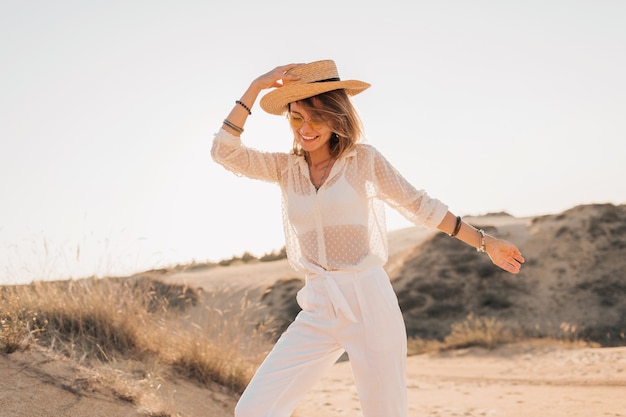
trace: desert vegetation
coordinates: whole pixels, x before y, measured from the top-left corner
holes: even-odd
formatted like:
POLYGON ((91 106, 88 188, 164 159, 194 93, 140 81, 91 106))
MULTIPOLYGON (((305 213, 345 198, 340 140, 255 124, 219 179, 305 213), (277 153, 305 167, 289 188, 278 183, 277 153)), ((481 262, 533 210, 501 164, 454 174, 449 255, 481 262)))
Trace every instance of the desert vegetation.
POLYGON ((222 267, 243 264, 248 264, 270 262, 286 259, 286 247, 284 246, 280 249, 268 252, 260 256, 257 256, 247 251, 240 255, 235 255, 229 258, 222 259, 216 262, 196 262, 196 261, 185 264, 179 264, 153 272, 176 272, 200 270, 212 268, 220 266, 222 267))
MULTIPOLYGON (((146 375, 158 367, 167 367, 180 376, 204 385, 218 384, 236 394, 242 391, 256 368, 271 346, 272 324, 258 321, 258 306, 248 298, 245 292, 226 289, 206 294, 183 285, 166 284, 147 275, 136 278, 118 279, 114 278, 74 280, 59 282, 36 282, 29 285, 0 287, 0 353, 5 354, 37 348, 59 353, 86 367, 128 368, 127 364, 132 362, 133 374, 146 375)), ((132 375, 122 382, 117 372, 115 380, 119 399, 138 403, 148 392, 130 388, 120 389, 120 385, 133 386, 132 375)))
MULTIPOLYGON (((262 303, 248 298, 244 291, 222 291, 207 293, 182 285, 168 284, 147 275, 134 279, 119 279, 115 278, 75 280, 56 282, 36 282, 29 285, 0 287, 0 352, 7 354, 36 345, 51 349, 85 363, 118 361, 125 359, 141 360, 147 358, 171 365, 182 375, 202 383, 216 382, 237 392, 241 391, 275 339, 278 326, 269 318, 260 322, 262 303)), ((412 353, 478 346, 493 348, 499 344, 522 340, 525 336, 512 331, 495 318, 478 316, 470 313, 466 318, 453 324, 450 333, 442 339, 411 337, 409 343, 413 348, 412 353)), ((584 343, 577 335, 575 326, 563 324, 549 338, 556 341, 584 343)))
MULTIPOLYGON (((177 415, 168 411, 169 406, 155 401, 160 380, 166 377, 163 369, 168 368, 167 375, 185 379, 210 389, 224 389, 234 397, 241 393, 284 325, 279 316, 280 306, 274 306, 276 321, 262 309, 267 308, 262 300, 252 300, 244 290, 224 289, 208 292, 181 285, 165 283, 156 276, 146 274, 135 278, 117 278, 74 280, 59 282, 37 282, 29 285, 0 287, 0 355, 36 349, 63 355, 93 372, 90 377, 77 377, 63 388, 79 396, 97 384, 107 386, 119 400, 144 408, 148 402, 152 411, 143 415, 167 417, 177 415)), ((425 339, 415 336, 409 338, 409 355, 428 353, 475 346, 491 349, 506 343, 529 340, 523 333, 515 333, 496 318, 470 314, 464 319, 454 323, 446 337, 425 339)), ((591 345, 578 337, 576 326, 562 324, 549 339, 543 335, 540 339, 568 346, 591 345)))

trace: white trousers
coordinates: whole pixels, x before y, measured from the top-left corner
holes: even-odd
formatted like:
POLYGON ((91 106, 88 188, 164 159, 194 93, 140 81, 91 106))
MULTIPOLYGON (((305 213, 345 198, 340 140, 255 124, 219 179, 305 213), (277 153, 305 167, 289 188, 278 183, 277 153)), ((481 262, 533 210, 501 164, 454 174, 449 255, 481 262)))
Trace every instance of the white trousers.
POLYGON ((306 285, 298 292, 297 299, 302 310, 281 337, 259 368, 241 397, 235 409, 235 417, 289 417, 303 396, 339 358, 345 350, 348 354, 364 417, 407 417, 406 368, 406 332, 398 301, 387 275, 381 266, 358 272, 326 271, 311 264, 306 277, 306 285))

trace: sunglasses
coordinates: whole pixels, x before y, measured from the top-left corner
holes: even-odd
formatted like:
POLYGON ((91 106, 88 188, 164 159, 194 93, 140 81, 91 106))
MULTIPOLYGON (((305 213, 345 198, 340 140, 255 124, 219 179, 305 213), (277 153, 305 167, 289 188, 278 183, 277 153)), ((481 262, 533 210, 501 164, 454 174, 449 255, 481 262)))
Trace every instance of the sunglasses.
MULTIPOLYGON (((289 113, 288 117, 290 124, 295 128, 300 128, 304 125, 305 121, 303 117, 289 113)), ((318 130, 324 127, 326 123, 313 119, 311 119, 306 122, 313 130, 318 130)))

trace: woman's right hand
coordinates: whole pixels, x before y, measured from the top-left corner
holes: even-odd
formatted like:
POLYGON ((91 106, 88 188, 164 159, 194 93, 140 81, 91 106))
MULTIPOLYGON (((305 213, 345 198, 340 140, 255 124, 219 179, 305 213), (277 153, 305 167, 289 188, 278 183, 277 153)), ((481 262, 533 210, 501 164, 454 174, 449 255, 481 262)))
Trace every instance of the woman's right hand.
POLYGON ((300 77, 295 75, 287 74, 288 71, 303 64, 289 64, 287 65, 279 66, 255 79, 252 84, 259 90, 262 90, 272 88, 279 88, 283 86, 285 81, 294 81, 299 79, 300 77))
POLYGON ((279 66, 255 79, 238 101, 242 102, 245 106, 235 104, 233 108, 227 117, 227 122, 235 126, 235 128, 224 123, 222 127, 235 136, 240 136, 243 131, 244 125, 249 115, 252 114, 250 110, 255 102, 260 92, 265 89, 282 87, 285 82, 299 80, 299 76, 288 74, 285 72, 303 64, 290 64, 288 65, 279 66))

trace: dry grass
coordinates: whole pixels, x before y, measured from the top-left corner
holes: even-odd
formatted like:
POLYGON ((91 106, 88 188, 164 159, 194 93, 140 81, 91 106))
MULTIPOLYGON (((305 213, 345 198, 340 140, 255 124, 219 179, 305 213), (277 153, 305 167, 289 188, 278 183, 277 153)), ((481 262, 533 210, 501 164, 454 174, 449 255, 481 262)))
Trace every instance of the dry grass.
POLYGON ((244 290, 230 292, 227 296, 221 291, 206 294, 206 308, 200 312, 202 317, 196 318, 184 337, 178 337, 172 346, 172 356, 171 361, 182 373, 195 380, 206 383, 212 380, 237 392, 242 392, 259 364, 269 351, 275 328, 272 324, 259 321, 261 304, 251 301, 244 290), (211 343, 207 343, 206 334, 212 335, 211 343))
MULTIPOLYGON (((216 383, 240 394, 275 340, 276 323, 264 323, 261 303, 250 300, 245 290, 223 289, 208 293, 194 290, 182 285, 167 284, 157 279, 157 275, 145 274, 137 279, 93 279, 57 282, 39 282, 28 285, 0 287, 0 353, 8 354, 37 345, 71 358, 96 373, 74 380, 76 389, 88 390, 91 383, 108 387, 116 397, 152 411, 147 415, 172 415, 161 411, 168 405, 157 398, 154 387, 162 377, 159 372, 164 367, 201 384, 210 385, 216 383)), ((409 339, 409 354, 415 354, 476 346, 492 349, 501 344, 523 340, 520 335, 529 332, 514 332, 497 319, 469 314, 463 321, 454 323, 449 334, 442 340, 413 338, 409 339)), ((577 327, 563 323, 556 327, 550 340, 571 345, 581 346, 577 327)))
POLYGON ((470 313, 465 320, 459 323, 454 323, 451 328, 451 332, 444 340, 447 349, 455 349, 473 346, 478 346, 492 349, 501 344, 510 342, 514 340, 512 332, 504 327, 503 323, 492 317, 477 317, 470 313))
POLYGON ((528 331, 514 330, 505 326, 501 321, 493 317, 474 316, 471 312, 463 321, 452 324, 450 333, 442 341, 434 339, 424 339, 417 337, 408 339, 408 347, 409 355, 438 352, 448 350, 472 347, 482 347, 488 349, 493 349, 504 344, 525 341, 540 341, 551 344, 557 344, 563 347, 600 346, 596 343, 584 340, 579 334, 576 326, 563 322, 558 328, 551 330, 547 336, 545 331, 538 332, 544 336, 534 338, 526 336, 528 331))
POLYGON ((10 345, 5 342, 0 348, 7 353, 18 348, 25 348, 34 341, 62 352, 68 356, 82 359, 93 358, 107 361, 124 355, 143 353, 151 350, 150 341, 145 338, 145 330, 151 317, 142 304, 142 300, 128 285, 112 280, 93 280, 46 283, 35 283, 27 286, 3 287, 0 302, 0 320, 3 320, 3 333, 14 335, 10 345))
POLYGON ((271 326, 258 322, 260 305, 251 302, 245 293, 236 293, 227 289, 209 294, 202 294, 181 285, 165 284, 149 277, 136 280, 111 278, 56 282, 39 282, 28 285, 0 287, 0 352, 6 354, 27 349, 35 343, 72 358, 83 364, 98 366, 102 364, 132 360, 136 362, 155 363, 171 366, 181 374, 206 385, 213 381, 239 392, 243 390, 260 361, 271 346, 271 326))

